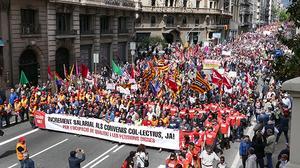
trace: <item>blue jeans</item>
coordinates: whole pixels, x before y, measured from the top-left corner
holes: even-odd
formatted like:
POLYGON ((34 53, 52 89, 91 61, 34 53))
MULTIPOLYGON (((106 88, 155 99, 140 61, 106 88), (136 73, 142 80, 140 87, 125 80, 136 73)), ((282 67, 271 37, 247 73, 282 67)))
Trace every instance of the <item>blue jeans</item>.
POLYGON ((21 167, 19 168, 24 168, 24 161, 23 160, 19 160, 21 167))
POLYGON ((256 159, 258 166, 258 167, 263 168, 264 168, 264 158, 257 158, 257 161, 256 159))
POLYGON ((267 163, 268 167, 267 165, 268 168, 273 168, 272 157, 272 153, 266 153, 267 161, 267 163))

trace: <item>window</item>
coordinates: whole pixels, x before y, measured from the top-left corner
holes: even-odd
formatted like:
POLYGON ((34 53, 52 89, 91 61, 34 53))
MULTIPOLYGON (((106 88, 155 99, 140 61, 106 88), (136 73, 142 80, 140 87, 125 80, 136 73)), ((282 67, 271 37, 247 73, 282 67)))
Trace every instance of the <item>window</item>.
POLYGON ((170 0, 170 7, 173 7, 174 3, 174 0, 170 0))
POLYGON ((101 16, 100 21, 100 33, 104 34, 111 33, 112 33, 110 30, 110 17, 108 16, 101 16))
POLYGON ((57 13, 56 16, 56 20, 57 34, 72 34, 71 27, 71 15, 68 13, 57 13))
POLYGON ((199 25, 200 21, 199 22, 199 18, 195 18, 195 24, 196 26, 199 25))
POLYGON ((21 33, 24 34, 36 34, 40 32, 38 21, 38 12, 36 10, 28 9, 21 9, 21 28, 22 26, 21 33))
POLYGON ((187 7, 187 0, 183 0, 183 7, 187 7))
POLYGON ((128 27, 127 23, 128 21, 127 17, 119 17, 118 20, 119 20, 118 23, 119 29, 119 33, 128 33, 128 27))
POLYGON ((156 0, 151 0, 151 6, 155 6, 156 4, 156 0))
POLYGON ((168 5, 168 1, 170 0, 165 0, 165 5, 167 8, 168 5))
POLYGON ((196 3, 196 8, 199 8, 200 6, 200 0, 197 0, 196 3))
POLYGON ((186 25, 187 23, 187 19, 184 15, 182 22, 182 25, 186 25))
POLYGON ((210 2, 210 9, 214 8, 213 7, 213 2, 210 2))
POLYGON ((169 27, 173 27, 174 25, 174 17, 170 16, 167 16, 166 21, 166 26, 169 27))
POLYGON ((155 16, 151 16, 151 26, 155 26, 156 24, 156 20, 155 16))
POLYGON ((80 17, 80 33, 83 34, 93 34, 93 16, 91 15, 81 14, 80 17))

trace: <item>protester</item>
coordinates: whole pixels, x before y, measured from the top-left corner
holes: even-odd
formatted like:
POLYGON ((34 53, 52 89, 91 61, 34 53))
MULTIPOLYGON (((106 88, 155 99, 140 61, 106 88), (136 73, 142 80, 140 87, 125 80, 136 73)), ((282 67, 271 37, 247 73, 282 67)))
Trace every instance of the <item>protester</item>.
POLYGON ((250 138, 247 134, 246 136, 244 136, 240 144, 239 151, 240 156, 242 160, 243 167, 245 168, 246 166, 246 161, 248 157, 248 151, 251 146, 251 143, 250 138))
POLYGON ((130 151, 129 155, 125 160, 122 165, 121 168, 134 168, 134 159, 136 152, 134 151, 130 151))
POLYGON ((247 152, 248 152, 248 157, 245 164, 245 168, 257 168, 257 163, 256 159, 255 150, 251 147, 250 147, 247 152))
POLYGON ((70 153, 70 157, 68 159, 69 164, 69 168, 78 168, 82 167, 80 165, 81 161, 82 163, 85 159, 85 154, 83 149, 79 149, 79 148, 74 151, 71 151, 70 153), (79 157, 75 156, 79 154, 81 154, 81 158, 77 158, 79 157))
POLYGON ((166 168, 176 168, 176 167, 179 163, 179 162, 175 153, 171 153, 170 155, 166 160, 166 168))
POLYGON ((24 167, 24 162, 25 156, 24 158, 25 154, 27 157, 28 151, 28 150, 26 146, 25 137, 20 137, 17 144, 16 145, 16 151, 17 159, 19 160, 21 167, 22 168, 24 167))
POLYGON ((135 157, 136 157, 136 162, 137 168, 144 168, 149 166, 148 155, 146 152, 145 146, 142 144, 140 144, 137 149, 135 157))
POLYGON ((252 140, 252 146, 254 149, 256 157, 257 164, 258 164, 260 168, 264 168, 265 167, 264 165, 265 149, 266 140, 265 138, 260 131, 257 131, 252 140))
POLYGON ((279 131, 276 138, 276 143, 278 143, 280 137, 282 132, 284 132, 285 140, 286 138, 286 143, 290 142, 289 141, 288 137, 289 121, 288 114, 284 114, 280 116, 279 131))
POLYGON ((276 138, 273 132, 273 130, 269 129, 267 131, 268 138, 267 136, 266 142, 265 153, 266 153, 267 161, 268 168, 273 168, 272 155, 274 153, 275 149, 275 142, 276 138))
POLYGON ((276 168, 287 168, 287 164, 289 160, 288 159, 288 155, 286 154, 282 154, 280 159, 278 163, 276 164, 276 168))
POLYGON ((22 168, 35 168, 35 164, 33 160, 30 158, 29 159, 29 154, 27 153, 25 154, 24 155, 24 159, 23 163, 24 161, 23 166, 22 168))
POLYGON ((206 149, 202 151, 199 157, 200 157, 201 161, 201 167, 204 168, 213 168, 214 161, 217 160, 215 161, 220 161, 220 158, 215 154, 217 153, 213 152, 210 146, 208 146, 205 148, 206 149))
POLYGON ((230 168, 226 165, 228 164, 225 162, 225 157, 223 156, 220 157, 220 161, 217 165, 216 168, 230 168))

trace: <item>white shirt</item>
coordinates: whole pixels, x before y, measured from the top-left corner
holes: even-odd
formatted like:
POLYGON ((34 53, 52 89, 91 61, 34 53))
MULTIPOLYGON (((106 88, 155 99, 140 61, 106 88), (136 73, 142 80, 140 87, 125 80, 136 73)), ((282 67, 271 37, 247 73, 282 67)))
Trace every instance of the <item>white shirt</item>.
POLYGON ((213 152, 209 155, 206 150, 203 150, 200 155, 201 161, 202 164, 205 165, 210 166, 208 165, 213 165, 213 161, 215 160, 219 161, 221 159, 215 154, 217 153, 213 152))
POLYGON ((289 98, 283 98, 282 101, 282 103, 286 105, 287 107, 288 105, 288 109, 291 109, 291 102, 289 98))
POLYGON ((137 153, 136 154, 136 165, 143 168, 144 166, 144 162, 146 159, 146 154, 143 152, 139 152, 137 153))

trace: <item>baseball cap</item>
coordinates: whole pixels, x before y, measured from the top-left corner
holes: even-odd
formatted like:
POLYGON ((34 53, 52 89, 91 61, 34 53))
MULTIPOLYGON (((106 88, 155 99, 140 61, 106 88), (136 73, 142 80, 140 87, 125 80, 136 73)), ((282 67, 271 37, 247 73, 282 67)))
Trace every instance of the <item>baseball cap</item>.
POLYGON ((19 140, 19 142, 24 142, 26 140, 25 137, 20 137, 19 140))

